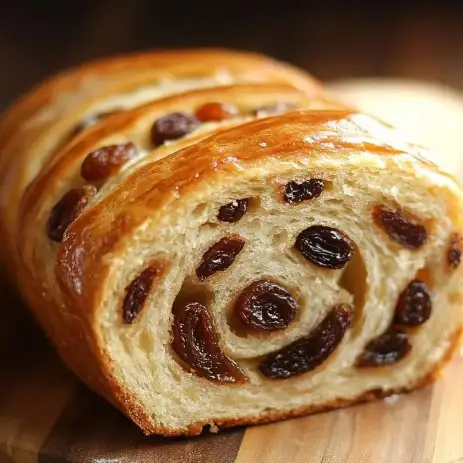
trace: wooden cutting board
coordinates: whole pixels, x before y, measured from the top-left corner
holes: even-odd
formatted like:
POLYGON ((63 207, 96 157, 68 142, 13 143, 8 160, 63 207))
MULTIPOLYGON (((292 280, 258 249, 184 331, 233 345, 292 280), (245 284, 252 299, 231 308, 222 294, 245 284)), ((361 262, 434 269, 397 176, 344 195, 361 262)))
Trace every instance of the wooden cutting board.
POLYGON ((150 462, 175 463, 209 462, 214 463, 300 463, 304 462, 345 463, 404 463, 417 462, 450 463, 463 462, 463 429, 461 421, 463 414, 463 357, 457 356, 440 381, 433 386, 405 395, 335 411, 263 426, 234 429, 193 438, 178 438, 146 437, 125 417, 78 382, 59 360, 36 327, 28 320, 23 319, 19 325, 14 341, 2 346, 0 361, 0 463, 146 463, 150 462))
MULTIPOLYGON (((78 382, 59 360, 21 306, 0 287, 0 311, 2 318, 0 325, 0 463, 149 463, 153 462, 172 463, 208 462, 213 463, 409 463, 413 462, 452 463, 463 462, 463 357, 457 355, 442 378, 434 385, 413 393, 331 412, 269 425, 236 429, 194 438, 177 438, 145 437, 138 428, 121 414, 78 382)), ((456 170, 463 163, 454 163, 456 170)), ((456 135, 461 136, 461 129, 456 135)))

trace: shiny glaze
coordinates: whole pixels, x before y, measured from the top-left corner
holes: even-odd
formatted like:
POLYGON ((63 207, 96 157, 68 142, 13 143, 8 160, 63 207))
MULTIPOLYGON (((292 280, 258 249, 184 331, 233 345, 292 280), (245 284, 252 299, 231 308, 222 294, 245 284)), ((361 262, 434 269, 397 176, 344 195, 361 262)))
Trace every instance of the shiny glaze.
MULTIPOLYGON (((130 93, 166 79, 187 79, 219 77, 226 74, 234 82, 291 84, 310 96, 324 92, 319 82, 294 67, 281 63, 259 54, 220 49, 186 50, 148 52, 97 60, 64 72, 47 80, 22 97, 0 120, 0 231, 6 238, 6 245, 14 252, 18 210, 25 187, 53 160, 60 156, 61 147, 77 124, 90 114, 93 106, 116 95, 130 93), (46 111, 54 111, 49 118, 46 111)), ((79 135, 71 143, 82 140, 79 135)))
MULTIPOLYGON (((159 153, 167 154, 194 143, 212 134, 210 133, 191 134, 188 138, 178 140, 178 144, 154 148, 150 145, 148 135, 152 122, 157 118, 169 112, 188 109, 193 109, 204 102, 211 101, 220 97, 223 102, 231 102, 242 105, 258 106, 265 102, 273 102, 283 97, 287 100, 295 101, 302 104, 332 107, 334 103, 320 99, 311 99, 299 91, 285 85, 241 85, 194 90, 178 95, 167 97, 123 113, 118 114, 89 129, 86 134, 78 139, 66 149, 56 155, 57 159, 55 163, 49 166, 27 189, 21 202, 19 219, 21 224, 19 228, 19 233, 24 232, 30 226, 35 226, 35 220, 44 206, 44 199, 54 196, 59 198, 65 192, 58 189, 65 188, 64 182, 57 184, 55 179, 81 181, 80 176, 80 167, 87 154, 98 146, 105 145, 105 137, 110 137, 112 133, 125 134, 127 141, 134 141, 135 136, 145 141, 145 145, 137 142, 137 148, 145 151, 147 154, 140 156, 139 161, 143 161, 151 153, 155 156, 159 153), (141 122, 145 125, 146 137, 140 136, 138 128, 141 122)), ((226 124, 240 124, 240 119, 232 120, 226 124)), ((217 131, 225 130, 218 127, 217 131)))
MULTIPOLYGON (((375 129, 384 130, 384 125, 368 118, 367 129, 362 129, 361 122, 366 117, 351 110, 329 111, 313 111, 292 112, 285 115, 258 120, 216 134, 171 156, 141 167, 127 178, 123 185, 115 190, 71 225, 69 236, 59 251, 56 270, 60 280, 70 294, 74 293, 76 302, 83 305, 85 297, 76 295, 76 287, 85 288, 84 294, 90 294, 97 289, 92 275, 100 271, 101 256, 112 249, 121 238, 148 219, 155 221, 167 208, 179 206, 182 201, 187 201, 191 189, 224 175, 238 175, 253 167, 265 168, 272 158, 291 161, 296 164, 303 162, 307 158, 334 156, 339 159, 345 159, 368 146, 371 151, 380 156, 403 155, 402 150, 374 138, 375 129), (121 220, 125 223, 124 231, 113 225, 121 220), (237 138, 246 145, 247 149, 238 149, 237 138), (96 226, 103 239, 98 237, 93 231, 96 226), (138 204, 143 204, 143 209, 138 208, 138 204), (254 146, 254 150, 248 148, 254 146)), ((428 165, 418 155, 414 161, 428 165)))
MULTIPOLYGON (((340 108, 344 106, 325 95, 318 83, 300 72, 254 55, 247 60, 239 53, 196 51, 190 54, 174 53, 147 55, 88 65, 57 78, 27 96, 9 112, 0 124, 0 206, 1 210, 0 229, 7 241, 8 261, 15 264, 18 285, 65 361, 92 388, 118 406, 147 432, 173 432, 153 421, 135 395, 122 384, 114 374, 115 359, 111 358, 99 329, 102 318, 109 314, 102 300, 111 271, 120 269, 120 257, 133 247, 133 232, 142 224, 146 238, 156 240, 156 224, 161 224, 163 219, 184 211, 201 197, 209 195, 233 182, 246 182, 258 176, 272 180, 281 175, 305 172, 312 162, 330 157, 341 165, 352 157, 359 159, 358 150, 367 149, 371 160, 385 164, 392 159, 407 174, 424 165, 430 175, 438 170, 420 158, 418 152, 395 143, 384 126, 353 111, 302 111, 250 123, 231 129, 220 128, 198 137, 177 142, 161 154, 176 154, 154 162, 140 168, 121 182, 121 178, 114 179, 115 189, 109 194, 102 188, 95 200, 68 229, 61 244, 50 243, 40 230, 52 205, 66 189, 74 187, 83 157, 97 145, 101 146, 110 135, 143 137, 148 134, 136 128, 137 123, 152 123, 153 113, 165 114, 170 108, 183 110, 190 91, 180 97, 165 98, 161 105, 147 104, 107 118, 81 133, 61 150, 56 150, 72 127, 90 112, 92 105, 120 93, 129 92, 165 77, 172 71, 175 78, 212 76, 224 70, 229 72, 236 81, 245 78, 267 83, 288 82, 303 90, 285 89, 267 93, 268 87, 257 96, 235 85, 232 90, 215 87, 208 96, 215 95, 213 99, 198 98, 191 110, 199 103, 222 99, 227 93, 232 103, 268 100, 261 103, 291 100, 305 99, 304 106, 314 109, 313 101, 323 102, 323 108, 340 108), (55 117, 38 121, 37 116, 42 108, 54 110, 55 117), (18 206, 26 184, 32 182, 19 214, 18 206), (34 117, 36 126, 29 124, 34 117)), ((457 228, 461 229, 460 198, 449 182, 448 196, 456 207, 449 207, 449 214, 454 214, 457 228)), ((196 422, 187 432, 200 433, 202 424, 196 422)), ((124 325, 126 331, 135 327, 124 325)), ((166 266, 175 262, 166 260, 166 266)))

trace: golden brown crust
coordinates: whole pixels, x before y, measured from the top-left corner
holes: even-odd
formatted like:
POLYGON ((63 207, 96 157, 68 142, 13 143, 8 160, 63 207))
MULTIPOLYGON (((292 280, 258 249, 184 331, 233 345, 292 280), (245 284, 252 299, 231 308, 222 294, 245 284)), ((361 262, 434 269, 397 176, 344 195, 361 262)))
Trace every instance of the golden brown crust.
MULTIPOLYGON (((59 251, 56 271, 65 291, 72 297, 76 281, 81 289, 74 302, 82 308, 92 306, 92 298, 99 288, 97 275, 104 275, 105 264, 100 257, 111 252, 122 238, 126 236, 147 218, 139 212, 138 202, 143 201, 145 212, 149 210, 152 216, 179 197, 185 196, 200 183, 207 183, 221 174, 230 174, 260 167, 264 169, 272 158, 296 162, 300 159, 299 153, 309 152, 314 159, 328 155, 338 158, 347 158, 349 154, 363 148, 380 156, 400 155, 405 153, 393 146, 373 140, 370 134, 358 125, 356 112, 344 111, 302 111, 249 123, 213 136, 196 145, 191 146, 171 156, 141 167, 125 181, 123 187, 116 190, 82 215, 71 225, 59 251), (328 137, 316 137, 311 140, 311 134, 329 132, 328 137), (346 133, 355 135, 355 143, 346 138, 346 133), (77 254, 86 256, 84 260, 76 258, 77 254), (266 143, 264 147, 258 145, 263 139, 266 143), (98 227, 98 234, 93 231, 98 227)), ((429 166, 428 162, 418 157, 417 161, 429 166)))
MULTIPOLYGON (((210 185, 223 186, 251 176, 252 171, 269 178, 295 168, 305 171, 319 160, 328 159, 341 163, 362 152, 388 166, 402 158, 402 171, 412 173, 418 167, 434 173, 442 173, 412 146, 395 142, 380 123, 366 117, 327 96, 317 82, 301 72, 258 55, 210 50, 199 52, 186 51, 139 55, 96 62, 65 73, 33 90, 10 111, 0 126, 0 182, 0 228, 8 238, 9 261, 15 269, 21 289, 58 351, 71 368, 92 388, 117 406, 146 432, 170 435, 199 434, 205 425, 212 423, 221 427, 260 423, 322 411, 421 387, 433 380, 456 346, 459 334, 455 334, 446 356, 434 370, 415 384, 404 388, 367 392, 351 400, 342 399, 284 412, 271 411, 243 419, 208 419, 180 429, 160 425, 131 392, 117 378, 117 360, 111 357, 100 330, 104 283, 108 278, 113 257, 123 255, 126 244, 140 226, 161 221, 166 211, 206 193, 210 185), (153 120, 167 113, 183 110, 192 111, 200 104, 215 101, 240 105, 244 101, 252 108, 281 100, 293 102, 304 108, 316 108, 244 123, 240 120, 227 126, 216 126, 159 148, 144 146, 150 162, 112 180, 115 186, 99 196, 68 228, 60 245, 46 239, 45 224, 53 206, 66 191, 82 184, 80 165, 87 154, 116 135, 123 142, 131 142, 133 136, 146 139, 153 120), (207 76, 223 67, 238 77, 261 82, 191 90, 180 95, 168 96, 111 116, 69 140, 69 128, 83 116, 94 101, 139 87, 164 76, 207 76), (53 118, 40 120, 33 128, 27 123, 46 105, 57 111, 53 118), (77 100, 60 106, 59 97, 63 93, 77 93, 77 100), (89 79, 100 83, 88 90, 85 83, 89 79)), ((452 196, 449 186, 449 211, 457 210, 458 201, 452 196)))
MULTIPOLYGON (((282 64, 260 54, 218 49, 186 50, 148 52, 98 60, 64 72, 48 80, 30 91, 8 110, 0 121, 0 208, 5 211, 0 216, 0 233, 7 236, 15 233, 9 229, 15 226, 16 209, 24 189, 67 138, 71 129, 81 120, 92 105, 116 95, 154 84, 163 79, 181 78, 210 77, 226 72, 236 81, 245 82, 290 84, 310 96, 321 94, 321 86, 316 80, 290 65, 282 64), (52 117, 48 111, 53 111, 52 117)), ((7 241, 5 245, 14 249, 14 244, 7 241)), ((0 261, 2 256, 6 251, 0 250, 0 261)), ((14 271, 10 264, 9 271, 14 271)), ((8 253, 15 252, 11 248, 8 253)))
MULTIPOLYGON (((211 181, 221 174, 238 170, 242 171, 252 167, 264 167, 269 158, 287 159, 296 162, 300 152, 310 151, 312 156, 326 155, 326 146, 330 147, 330 156, 346 157, 352 149, 367 145, 369 150, 386 157, 404 154, 392 146, 379 143, 375 146, 366 132, 358 131, 355 113, 349 111, 293 112, 282 117, 264 119, 216 135, 198 145, 191 146, 173 156, 145 166, 139 169, 118 189, 86 212, 71 225, 59 250, 56 270, 58 278, 72 312, 84 314, 90 325, 82 330, 89 332, 95 330, 89 321, 97 317, 90 311, 96 307, 99 294, 99 281, 104 280, 108 268, 102 256, 114 253, 122 240, 146 219, 138 213, 137 203, 142 200, 146 211, 152 216, 177 197, 187 196, 192 187, 197 188, 198 183, 211 181), (351 128, 357 130, 356 146, 344 140, 343 133, 351 128), (330 139, 317 138, 308 142, 311 133, 323 133, 324 127, 330 127, 330 139), (236 137, 238 133, 248 146, 256 146, 255 150, 237 150, 236 137), (261 139, 270 140, 264 149, 258 148, 261 139), (126 204, 133 204, 133 214, 126 204), (74 292, 78 281, 79 293, 74 292)), ((109 360, 105 359, 104 346, 95 347, 100 357, 98 363, 104 366, 103 374, 108 382, 108 389, 115 393, 117 403, 147 432, 172 433, 172 430, 156 428, 143 412, 143 408, 114 381, 109 360)), ((295 416, 310 413, 313 408, 306 408, 285 414, 271 413, 236 423, 247 424, 275 420, 284 416, 295 416)), ((315 408, 319 411, 340 406, 340 401, 315 408)), ((204 423, 190 428, 189 433, 199 433, 204 423)), ((72 338, 84 335, 75 331, 73 326, 72 338)), ((428 165, 427 161, 417 158, 418 162, 428 165)), ((85 377, 85 369, 79 373, 85 377)), ((367 398, 358 398, 359 402, 367 398)), ((227 422, 218 423, 226 426, 227 422)))
MULTIPOLYGON (((26 121, 32 118, 45 107, 56 103, 58 98, 80 92, 80 100, 69 100, 64 109, 66 113, 85 105, 85 101, 93 102, 104 97, 137 89, 144 85, 152 84, 165 77, 188 78, 210 76, 225 70, 244 82, 253 82, 290 84, 309 95, 319 94, 322 90, 320 83, 306 74, 291 66, 277 62, 260 54, 225 50, 205 49, 203 50, 186 50, 149 52, 141 54, 122 56, 91 62, 62 73, 49 79, 26 94, 10 108, 0 122, 0 155, 26 121), (90 80, 90 85, 86 85, 86 80, 90 80)), ((40 124, 40 130, 44 130, 49 125, 56 125, 56 119, 51 119, 40 124)))
MULTIPOLYGON (((126 134, 130 138, 131 132, 136 130, 141 121, 146 120, 150 123, 165 114, 193 109, 205 102, 219 100, 224 103, 253 102, 256 107, 263 106, 272 102, 277 98, 289 103, 294 103, 301 107, 309 107, 334 109, 340 104, 332 101, 323 94, 309 97, 304 93, 286 85, 252 85, 248 84, 214 88, 201 89, 167 97, 108 118, 71 141, 61 150, 56 152, 49 168, 44 168, 35 181, 28 186, 21 201, 19 216, 21 221, 19 228, 26 235, 27 221, 34 220, 42 203, 42 198, 46 196, 56 196, 57 180, 61 180, 60 184, 78 174, 84 158, 94 147, 100 145, 106 136, 113 133, 126 134)), ((190 137, 187 142, 192 144, 211 134, 207 133, 197 137, 190 137)), ((235 124, 241 124, 238 117, 235 124)))
MULTIPOLYGON (((7 118, 3 119, 0 128, 0 150, 6 145, 10 137, 15 134, 16 126, 21 124, 33 114, 52 102, 56 95, 74 92, 82 88, 83 79, 105 79, 105 85, 108 85, 108 81, 118 83, 117 87, 111 88, 111 93, 132 89, 163 76, 189 77, 206 75, 216 71, 226 70, 244 76, 255 76, 256 81, 290 83, 307 92, 319 91, 321 84, 315 79, 291 65, 278 62, 258 53, 220 49, 205 48, 201 49, 160 50, 120 56, 92 61, 56 75, 36 87, 26 94, 9 109, 7 118)), ((98 94, 91 97, 96 98, 98 94)))
MULTIPOLYGON (((27 193, 22 199, 24 206, 24 217, 32 217, 32 229, 34 217, 31 213, 52 184, 59 183, 65 173, 71 171, 86 153, 86 147, 97 142, 102 134, 120 130, 153 106, 162 112, 179 108, 184 100, 174 97, 128 111, 119 117, 111 118, 73 140, 68 138, 68 133, 83 116, 89 106, 113 95, 133 91, 140 87, 156 83, 159 79, 208 77, 225 72, 244 84, 239 90, 231 88, 218 91, 214 88, 191 92, 191 103, 219 94, 225 98, 234 99, 234 93, 275 94, 275 98, 301 99, 326 98, 327 105, 335 105, 334 100, 324 96, 321 86, 315 79, 289 65, 279 63, 267 57, 254 53, 213 49, 149 52, 95 61, 64 72, 39 85, 21 98, 0 120, 0 230, 5 237, 14 237, 13 241, 7 239, 0 254, 2 265, 7 265, 10 278, 16 274, 24 296, 62 357, 68 361, 69 366, 100 394, 117 403, 125 410, 125 403, 131 403, 128 413, 139 423, 143 420, 144 412, 112 379, 110 362, 97 344, 90 314, 75 315, 70 308, 60 317, 62 322, 56 322, 53 315, 62 311, 52 298, 46 297, 39 278, 30 279, 22 266, 25 262, 16 252, 31 240, 25 232, 18 238, 13 230, 21 214, 17 208, 23 189, 30 182, 32 165, 39 160, 41 164, 36 168, 41 178, 29 190, 34 201, 28 204, 27 193), (64 157, 67 152, 68 156, 48 172, 47 160, 55 156, 64 157), (53 118, 36 118, 45 110, 56 111, 53 118), (263 92, 256 84, 273 83, 263 92), (77 153, 81 154, 78 160, 71 157, 77 153), (245 82, 257 82, 248 86, 246 91, 245 82), (59 336, 61 331, 66 333, 65 338, 59 336), (66 141, 60 153, 58 148, 66 141), (41 172, 43 164, 47 173, 41 172), (72 148, 74 142, 79 146, 72 148)), ((33 272, 34 260, 26 264, 33 272)), ((122 219, 121 231, 129 226, 122 219)))

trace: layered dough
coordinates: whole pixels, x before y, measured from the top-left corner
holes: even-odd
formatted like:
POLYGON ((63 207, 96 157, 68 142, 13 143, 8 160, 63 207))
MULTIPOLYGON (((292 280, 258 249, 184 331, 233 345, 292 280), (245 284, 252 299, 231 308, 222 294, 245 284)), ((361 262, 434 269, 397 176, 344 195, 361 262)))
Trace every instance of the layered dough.
MULTIPOLYGON (((0 170, 2 177, 0 184, 0 206, 3 211, 0 224, 1 229, 12 229, 16 226, 19 203, 26 188, 53 160, 62 147, 74 141, 76 131, 89 127, 106 115, 114 112, 127 111, 159 98, 193 89, 251 83, 261 84, 265 83, 290 84, 310 97, 317 98, 323 94, 322 88, 316 80, 295 68, 258 54, 216 49, 198 50, 174 50, 123 56, 92 62, 62 73, 46 81, 21 98, 9 111, 0 124, 0 170)), ((14 247, 12 242, 7 245, 14 247)))
MULTIPOLYGON (((306 81, 281 67, 288 84, 275 83, 271 77, 252 69, 268 83, 245 83, 196 89, 150 101, 99 120, 35 162, 42 167, 31 174, 26 186, 18 184, 20 203, 2 209, 2 221, 10 246, 8 260, 23 294, 65 361, 86 383, 132 418, 146 433, 199 434, 205 425, 222 427, 267 421, 327 409, 422 386, 434 378, 457 344, 461 326, 462 196, 454 180, 429 161, 424 150, 401 141, 395 130, 330 98, 309 77, 306 81)), ((128 96, 113 95, 118 104, 128 96)), ((0 158, 7 164, 8 150, 0 158)))

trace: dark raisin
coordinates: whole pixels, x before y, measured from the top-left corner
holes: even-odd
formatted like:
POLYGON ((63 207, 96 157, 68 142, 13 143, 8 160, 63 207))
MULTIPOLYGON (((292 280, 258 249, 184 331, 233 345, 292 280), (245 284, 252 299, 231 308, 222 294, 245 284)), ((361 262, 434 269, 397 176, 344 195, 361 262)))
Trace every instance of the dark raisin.
POLYGON ((261 107, 255 110, 255 116, 262 117, 276 115, 293 110, 297 110, 298 106, 297 104, 288 102, 280 102, 273 105, 269 105, 261 107))
POLYGON ((234 116, 238 113, 237 108, 234 106, 222 103, 215 102, 203 104, 203 105, 196 109, 195 115, 201 122, 220 121, 230 118, 234 116))
POLYGON ((322 193, 324 189, 324 181, 321 179, 312 179, 300 182, 296 181, 291 181, 287 183, 285 187, 285 191, 283 197, 284 201, 291 204, 313 199, 319 197, 322 193))
POLYGON ((121 110, 114 110, 112 111, 108 111, 91 115, 86 118, 79 123, 71 132, 70 137, 73 137, 77 135, 81 132, 94 125, 101 120, 111 115, 121 112, 121 110))
POLYGON ((454 233, 451 237, 449 250, 448 251, 448 262, 450 267, 455 269, 458 268, 461 262, 463 245, 463 239, 462 235, 458 233, 454 233))
POLYGON ((356 362, 356 366, 361 367, 368 367, 388 365, 393 364, 404 358, 411 351, 411 346, 408 335, 404 331, 394 328, 392 328, 377 338, 371 341, 367 344, 363 353, 358 358, 356 362))
POLYGON ((241 219, 247 211, 248 207, 248 199, 238 199, 240 200, 235 200, 230 203, 220 207, 219 212, 217 216, 218 220, 226 222, 235 222, 241 219))
POLYGON ((148 267, 125 289, 126 293, 123 304, 123 319, 125 323, 132 323, 144 307, 146 299, 151 288, 155 277, 158 273, 157 269, 153 267, 148 267))
POLYGON ((402 293, 399 298, 396 308, 394 322, 398 324, 414 326, 422 324, 428 320, 431 314, 432 305, 431 296, 427 286, 425 283, 418 280, 413 280, 402 293))
POLYGON ((267 377, 271 379, 283 379, 302 374, 311 371, 323 363, 333 352, 341 342, 351 322, 352 315, 351 309, 346 306, 342 305, 333 309, 325 318, 318 327, 313 330, 311 334, 298 340, 278 351, 270 355, 260 363, 259 368, 262 373, 267 377))
POLYGON ((283 287, 273 282, 265 280, 260 280, 253 283, 244 290, 237 299, 234 306, 234 312, 239 317, 243 324, 250 328, 260 330, 276 330, 286 328, 293 320, 298 308, 298 304, 291 294, 283 287))
POLYGON ((345 266, 352 256, 354 251, 351 240, 343 233, 336 229, 324 226, 312 226, 302 231, 297 237, 295 242, 295 246, 306 259, 319 266, 332 269, 339 269, 345 266))
POLYGON ((201 262, 196 271, 197 276, 199 280, 203 281, 218 271, 223 271, 232 265, 236 257, 242 249, 244 245, 244 240, 237 238, 230 238, 227 237, 223 238, 206 251, 201 262))
POLYGON ((132 159, 136 156, 137 152, 135 145, 130 142, 125 144, 104 146, 88 154, 84 160, 81 167, 81 176, 86 180, 90 182, 98 182, 106 179, 115 173, 128 161, 132 159))
POLYGON ((64 234, 66 230, 70 225, 82 212, 90 200, 96 195, 97 191, 96 187, 92 185, 84 185, 84 186, 70 190, 58 201, 52 209, 47 224, 47 234, 50 239, 57 242, 61 242, 64 234))
POLYGON ((222 382, 234 383, 246 381, 246 377, 234 361, 222 353, 218 343, 211 323, 209 314, 205 305, 196 301, 186 302, 182 301, 174 303, 172 324, 173 338, 172 347, 179 357, 198 375, 210 379, 222 382))
POLYGON ((191 132, 197 128, 200 123, 196 117, 182 112, 177 112, 162 117, 156 120, 151 131, 151 139, 154 146, 162 145, 165 141, 178 139, 191 132))
POLYGON ((390 209, 385 206, 376 206, 373 214, 374 218, 378 225, 385 229, 389 236, 395 241, 405 247, 412 250, 420 248, 427 241, 427 232, 426 228, 410 215, 406 216, 400 211, 390 209))

